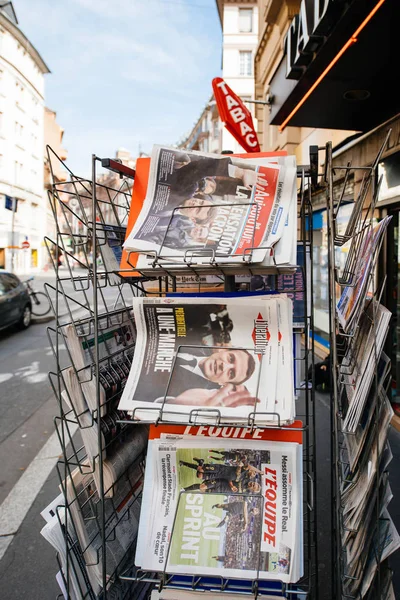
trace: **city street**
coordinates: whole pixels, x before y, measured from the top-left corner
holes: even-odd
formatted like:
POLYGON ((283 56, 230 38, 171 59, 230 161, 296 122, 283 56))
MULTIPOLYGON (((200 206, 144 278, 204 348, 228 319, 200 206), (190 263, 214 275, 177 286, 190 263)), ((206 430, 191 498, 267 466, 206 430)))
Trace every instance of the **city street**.
MULTIPOLYGON (((13 328, 0 333, 0 401, 2 418, 0 424, 0 575, 1 597, 5 599, 28 597, 32 600, 56 599, 59 590, 55 577, 58 567, 54 550, 39 533, 45 522, 39 513, 59 492, 59 481, 56 465, 61 453, 59 441, 55 428, 54 418, 60 413, 49 378, 49 372, 55 372, 55 360, 47 328, 54 328, 55 320, 51 315, 34 322, 26 331, 18 331, 13 328)), ((35 277, 33 284, 36 291, 43 289, 45 282, 55 287, 55 276, 50 272, 35 277)), ((70 282, 64 289, 65 293, 72 296, 76 295, 70 282)), ((64 346, 59 345, 59 358, 61 363, 66 356, 64 346)), ((107 298, 113 298, 116 294, 115 287, 107 290, 107 298)), ((77 306, 73 317, 77 317, 85 312, 77 306)), ((29 276, 20 276, 23 280, 29 276)))

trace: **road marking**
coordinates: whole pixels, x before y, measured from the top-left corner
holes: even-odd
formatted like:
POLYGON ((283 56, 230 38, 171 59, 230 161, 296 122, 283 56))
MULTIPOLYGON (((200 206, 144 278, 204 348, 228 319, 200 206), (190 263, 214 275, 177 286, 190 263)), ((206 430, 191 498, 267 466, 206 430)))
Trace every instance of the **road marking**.
MULTIPOLYGON (((19 529, 33 503, 44 484, 60 457, 61 449, 58 435, 55 431, 29 465, 3 502, 0 507, 0 560, 1 560, 19 529)), ((71 437, 78 427, 73 425, 68 427, 71 437)))

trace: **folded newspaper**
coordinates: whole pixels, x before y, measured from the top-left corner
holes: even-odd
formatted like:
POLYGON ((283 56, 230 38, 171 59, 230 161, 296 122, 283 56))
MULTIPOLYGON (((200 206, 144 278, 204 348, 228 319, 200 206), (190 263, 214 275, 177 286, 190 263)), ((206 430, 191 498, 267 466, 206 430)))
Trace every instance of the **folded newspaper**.
POLYGON ((365 407, 374 377, 376 373, 376 365, 379 361, 384 343, 389 329, 391 314, 384 306, 374 301, 366 301, 365 306, 365 311, 360 318, 358 331, 343 360, 340 369, 340 373, 342 378, 341 393, 343 420, 343 426, 349 433, 355 433, 361 416, 365 407))
MULTIPOLYGON (((112 407, 108 401, 113 398, 126 379, 135 343, 135 330, 132 318, 128 311, 124 309, 116 311, 113 315, 100 315, 98 324, 99 332, 97 339, 100 364, 99 378, 100 382, 100 416, 104 416, 112 407)), ((65 385, 69 387, 70 399, 77 416, 88 409, 97 414, 97 386, 94 378, 95 346, 94 326, 92 319, 77 325, 69 324, 62 327, 62 331, 78 382, 71 377, 69 372, 65 373, 65 385), (77 383, 81 390, 76 388, 77 383)))
POLYGON ((164 426, 152 426, 150 433, 138 542, 135 563, 143 569, 193 574, 201 573, 207 576, 271 579, 286 582, 296 582, 303 574, 302 524, 302 458, 301 431, 281 430, 253 430, 242 428, 219 428, 219 436, 214 426, 212 437, 196 434, 207 427, 190 428, 196 435, 171 435, 167 425, 163 434, 164 426), (284 442, 286 435, 298 441, 284 442))
POLYGON ((291 422, 295 416, 294 397, 292 303, 288 297, 277 295, 236 298, 134 298, 133 311, 137 333, 137 342, 130 373, 118 406, 119 410, 133 411, 133 417, 152 422, 158 419, 187 422, 189 415, 194 412, 215 423, 216 417, 240 422, 247 421, 251 415, 257 423, 278 423, 291 422))
MULTIPOLYGON (((126 473, 120 477, 116 483, 113 498, 104 499, 105 523, 105 547, 106 551, 105 560, 108 584, 112 584, 114 576, 122 564, 126 564, 130 554, 134 551, 139 522, 140 505, 138 500, 143 484, 143 471, 139 464, 133 463, 126 473)), ((79 543, 87 574, 92 588, 96 596, 100 592, 103 582, 103 536, 99 519, 100 511, 100 499, 89 465, 86 474, 82 468, 76 468, 65 482, 69 510, 79 543)))
POLYGON ((337 313, 339 321, 345 332, 349 332, 357 325, 360 312, 363 308, 365 297, 369 287, 371 271, 374 265, 376 252, 379 248, 388 225, 392 217, 388 216, 373 227, 368 227, 359 234, 360 240, 355 239, 352 243, 358 243, 359 247, 357 254, 357 259, 351 269, 354 270, 354 282, 350 285, 344 288, 337 306, 337 313))
MULTIPOLYGON (((142 209, 133 229, 125 240, 124 249, 161 255, 177 265, 185 266, 187 257, 199 264, 208 265, 212 262, 237 264, 242 262, 261 263, 267 258, 267 263, 274 262, 274 248, 286 229, 295 243, 279 248, 283 255, 277 259, 286 262, 295 261, 297 228, 295 221, 296 169, 294 157, 275 157, 255 159, 247 159, 194 152, 159 146, 153 146, 147 192, 142 209), (290 227, 285 228, 290 214, 290 227)), ((151 267, 151 262, 140 259, 136 267, 142 271, 151 267)))

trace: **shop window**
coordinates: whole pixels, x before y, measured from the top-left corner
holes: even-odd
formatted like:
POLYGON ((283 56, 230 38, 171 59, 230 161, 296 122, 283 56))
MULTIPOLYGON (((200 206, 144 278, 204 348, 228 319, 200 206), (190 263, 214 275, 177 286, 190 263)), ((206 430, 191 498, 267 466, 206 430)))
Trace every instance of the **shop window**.
POLYGON ((32 249, 31 252, 31 266, 32 268, 36 268, 38 265, 38 250, 36 249, 32 249))
POLYGON ((251 76, 252 74, 252 52, 250 51, 241 51, 239 52, 240 60, 240 67, 239 71, 241 76, 251 76))
POLYGON ((244 33, 248 33, 252 32, 253 12, 253 8, 239 8, 239 31, 244 33))

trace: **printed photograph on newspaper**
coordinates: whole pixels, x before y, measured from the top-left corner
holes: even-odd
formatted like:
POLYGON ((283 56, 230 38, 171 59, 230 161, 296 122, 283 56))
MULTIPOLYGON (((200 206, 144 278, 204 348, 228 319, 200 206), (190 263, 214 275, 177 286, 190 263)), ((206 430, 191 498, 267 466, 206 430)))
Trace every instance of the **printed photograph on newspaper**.
POLYGON ((261 578, 278 579, 289 582, 295 574, 293 569, 299 513, 298 492, 299 479, 297 453, 302 446, 296 444, 273 442, 249 442, 234 440, 190 440, 186 438, 175 442, 158 440, 152 445, 152 459, 154 470, 153 506, 154 516, 145 559, 146 567, 158 568, 167 561, 167 570, 185 573, 197 573, 212 574, 251 577, 259 570, 261 578))
POLYGON ((276 243, 281 237, 287 216, 288 207, 284 200, 286 196, 290 205, 296 169, 292 167, 286 168, 279 157, 260 165, 249 160, 236 158, 232 156, 219 156, 158 146, 154 146, 152 155, 148 189, 143 207, 133 230, 125 242, 124 247, 141 251, 156 251, 166 256, 183 257, 187 251, 196 250, 199 262, 210 262, 210 257, 217 257, 229 262, 243 260, 243 254, 252 254, 252 261, 261 262, 265 256, 266 248, 276 243), (265 250, 250 250, 262 246, 265 250))
POLYGON ((357 324, 361 309, 370 283, 369 278, 374 260, 375 252, 379 248, 387 227, 392 217, 388 215, 372 228, 367 228, 361 234, 360 246, 356 263, 352 268, 354 271, 355 283, 344 288, 337 306, 337 313, 339 321, 345 332, 349 332, 355 324, 357 324))
MULTIPOLYGON (((205 407, 217 408, 223 416, 234 416, 245 419, 254 410, 271 413, 282 409, 276 403, 276 384, 279 359, 284 360, 277 343, 291 343, 289 330, 278 331, 278 299, 272 296, 267 298, 258 296, 253 298, 134 298, 133 310, 137 332, 137 343, 129 376, 118 409, 125 410, 167 405, 164 409, 177 413, 188 413, 194 409, 205 407), (278 340, 279 334, 290 338, 278 340)), ((287 414, 280 414, 282 420, 293 417, 290 399, 293 395, 293 390, 285 403, 287 414)), ((283 366, 290 382, 291 365, 287 359, 283 366)), ((287 311, 292 311, 290 299, 280 299, 287 311)))

